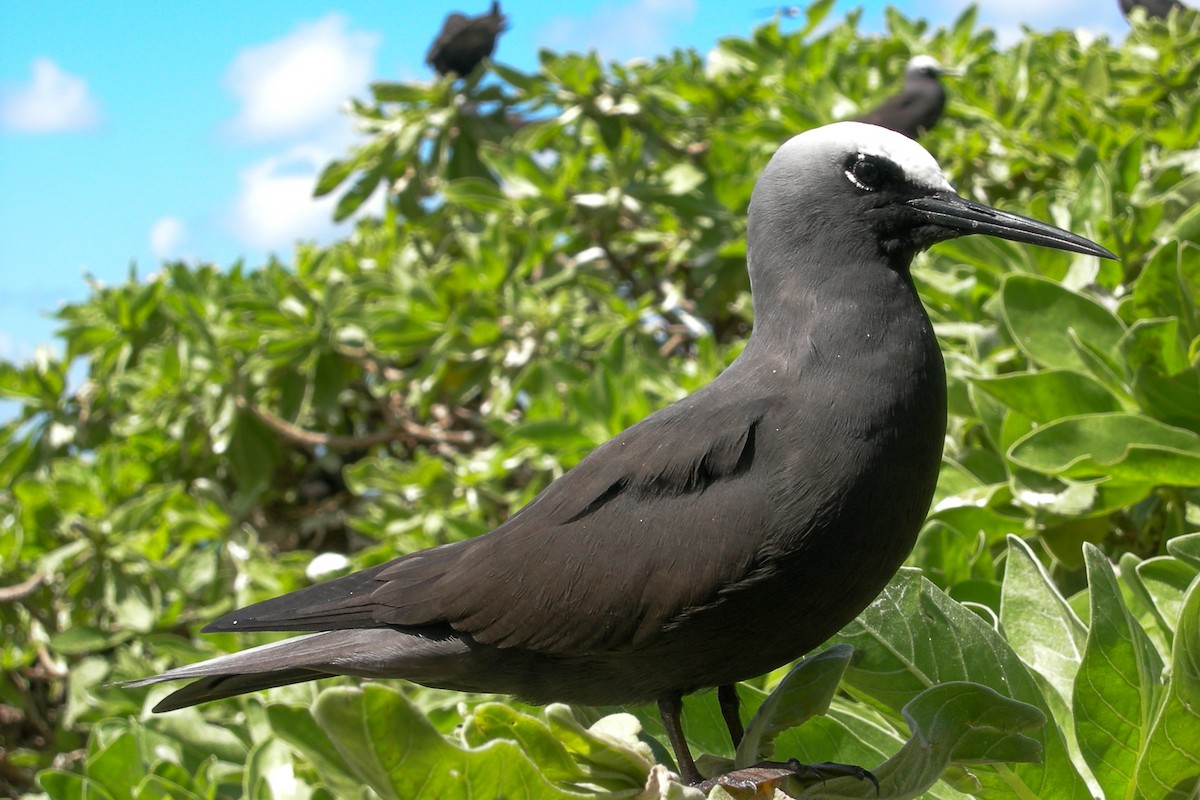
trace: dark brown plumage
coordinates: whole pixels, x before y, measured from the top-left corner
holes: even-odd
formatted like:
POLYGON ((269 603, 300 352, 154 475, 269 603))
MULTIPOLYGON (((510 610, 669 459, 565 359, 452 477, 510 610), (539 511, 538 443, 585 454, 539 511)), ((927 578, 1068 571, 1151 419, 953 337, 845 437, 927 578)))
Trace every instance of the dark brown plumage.
POLYGON ((741 736, 733 684, 799 658, 850 622, 880 591, 910 552, 936 483, 946 422, 946 384, 938 343, 907 271, 914 254, 935 242, 977 232, 1110 257, 1108 251, 1065 231, 969 202, 954 195, 928 152, 898 134, 858 123, 839 123, 800 135, 781 147, 758 182, 750 206, 747 238, 756 325, 741 355, 712 384, 650 416, 601 446, 495 530, 475 539, 437 547, 232 612, 208 626, 205 631, 308 631, 317 633, 183 667, 136 683, 196 679, 155 706, 160 712, 250 691, 336 674, 407 679, 438 688, 507 693, 536 702, 618 704, 657 701, 685 779, 700 780, 680 727, 679 702, 684 693, 717 685, 731 737, 741 736))
POLYGON ((1144 10, 1147 18, 1154 19, 1165 19, 1172 9, 1184 9, 1188 7, 1177 0, 1119 0, 1120 9, 1127 18, 1134 8, 1140 8, 1144 10))
POLYGON ((439 33, 426 55, 426 63, 443 76, 453 73, 461 77, 469 76, 483 60, 493 54, 498 36, 507 29, 507 19, 500 11, 499 2, 493 2, 489 13, 471 18, 457 12, 448 14, 439 33))
POLYGON ((949 72, 934 59, 923 54, 911 58, 906 67, 904 88, 901 92, 890 97, 874 109, 855 119, 860 122, 877 125, 902 133, 912 139, 917 139, 937 122, 943 113, 946 101, 946 93, 939 77, 949 72))

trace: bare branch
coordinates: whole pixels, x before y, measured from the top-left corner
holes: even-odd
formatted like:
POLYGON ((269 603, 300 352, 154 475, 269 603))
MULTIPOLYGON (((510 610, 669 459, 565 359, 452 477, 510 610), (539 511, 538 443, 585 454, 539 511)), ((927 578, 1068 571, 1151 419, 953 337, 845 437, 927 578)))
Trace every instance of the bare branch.
POLYGON ((15 585, 4 587, 0 587, 0 602, 13 602, 23 600, 35 591, 42 584, 45 579, 44 575, 40 573, 35 573, 28 578, 15 585))

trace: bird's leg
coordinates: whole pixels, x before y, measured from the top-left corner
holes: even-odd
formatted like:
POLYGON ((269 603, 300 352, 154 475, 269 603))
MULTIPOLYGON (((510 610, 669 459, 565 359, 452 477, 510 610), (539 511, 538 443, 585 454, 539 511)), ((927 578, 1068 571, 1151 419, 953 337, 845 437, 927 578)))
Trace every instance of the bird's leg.
POLYGON ((744 728, 740 716, 740 702, 735 685, 731 684, 718 687, 717 696, 720 709, 735 749, 739 746, 744 736, 744 728))
POLYGON ((659 712, 676 758, 681 777, 688 785, 700 784, 702 778, 690 753, 681 725, 682 695, 678 692, 662 694, 658 700, 659 712))

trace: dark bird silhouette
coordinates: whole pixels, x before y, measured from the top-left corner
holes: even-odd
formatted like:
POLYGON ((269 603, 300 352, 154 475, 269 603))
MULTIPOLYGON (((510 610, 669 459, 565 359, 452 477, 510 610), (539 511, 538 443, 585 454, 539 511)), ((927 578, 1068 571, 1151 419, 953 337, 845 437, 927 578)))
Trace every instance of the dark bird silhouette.
POLYGON ((453 73, 461 77, 469 76, 483 60, 493 54, 498 36, 507 29, 507 19, 500 11, 499 2, 493 2, 489 13, 471 18, 457 12, 447 15, 440 32, 428 51, 425 61, 439 74, 443 76, 453 73))
POLYGON ((679 724, 682 695, 715 685, 734 742, 742 733, 734 684, 801 657, 847 624, 880 592, 911 550, 935 489, 946 426, 946 383, 940 348, 908 271, 914 254, 940 241, 977 233, 1110 258, 1108 250, 1072 233, 963 199, 954 193, 931 156, 915 142, 878 127, 843 121, 796 136, 778 150, 757 183, 748 212, 748 265, 754 305, 754 329, 741 355, 708 386, 650 416, 603 444, 495 530, 477 538, 436 547, 234 611, 205 627, 206 632, 307 631, 316 633, 174 669, 134 685, 189 678, 195 681, 165 698, 153 710, 166 711, 260 689, 336 675, 408 679, 434 688, 507 693, 536 703, 623 704, 657 701, 684 779, 701 780, 679 724))
POLYGON ((910 59, 906 67, 904 88, 901 92, 890 97, 874 109, 858 117, 856 121, 882 126, 916 139, 934 125, 942 115, 946 101, 946 93, 939 76, 957 73, 941 66, 935 59, 927 55, 917 55, 910 59))
POLYGON ((1172 9, 1184 9, 1188 7, 1177 0, 1119 0, 1120 7, 1124 15, 1128 18, 1134 8, 1139 8, 1143 9, 1147 18, 1165 19, 1172 9))

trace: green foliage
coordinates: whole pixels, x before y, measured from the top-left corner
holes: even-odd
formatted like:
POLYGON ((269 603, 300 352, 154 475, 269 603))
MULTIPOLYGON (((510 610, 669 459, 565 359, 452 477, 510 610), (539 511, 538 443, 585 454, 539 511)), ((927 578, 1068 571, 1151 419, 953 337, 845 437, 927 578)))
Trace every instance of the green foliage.
MULTIPOLYGON (((296 686, 159 717, 146 711, 165 689, 122 690, 111 682, 268 640, 263 636, 195 638, 196 628, 224 610, 327 578, 315 553, 346 553, 350 569, 489 530, 609 436, 711 380, 739 351, 752 321, 745 271, 744 213, 757 172, 787 136, 868 107, 893 90, 907 57, 924 51, 969 73, 951 84, 948 116, 924 140, 962 194, 1088 233, 1122 256, 1119 264, 976 237, 943 244, 917 262, 913 272, 941 340, 949 375, 951 423, 934 507, 907 570, 824 652, 739 689, 754 719, 735 754, 711 693, 686 699, 687 738, 716 770, 769 755, 860 763, 876 771, 885 797, 1183 797, 1195 789, 1200 716, 1200 309, 1200 20, 1195 13, 1137 27, 1123 43, 1032 31, 1007 50, 967 12, 945 29, 889 12, 885 37, 860 35, 856 17, 820 27, 832 3, 817 2, 799 32, 768 25, 707 55, 681 51, 640 64, 604 64, 593 55, 544 53, 534 74, 501 66, 467 86, 379 84, 352 108, 365 140, 323 172, 316 192, 340 194, 337 216, 348 217, 381 185, 390 200, 384 219, 362 219, 347 239, 251 269, 170 264, 58 311, 63 359, 42 352, 28 364, 0 363, 0 394, 20 407, 0 431, 1 542, 0 793, 41 792, 50 798, 407 797, 427 778, 442 796, 575 797, 605 793, 682 798, 699 794, 666 781, 662 726, 652 709, 535 709, 417 688, 296 686), (71 366, 83 366, 81 386, 67 385, 71 366)), ((872 797, 873 786, 842 778, 800 791, 827 797, 872 797)))

